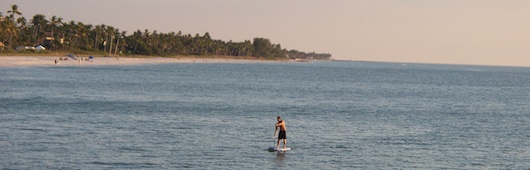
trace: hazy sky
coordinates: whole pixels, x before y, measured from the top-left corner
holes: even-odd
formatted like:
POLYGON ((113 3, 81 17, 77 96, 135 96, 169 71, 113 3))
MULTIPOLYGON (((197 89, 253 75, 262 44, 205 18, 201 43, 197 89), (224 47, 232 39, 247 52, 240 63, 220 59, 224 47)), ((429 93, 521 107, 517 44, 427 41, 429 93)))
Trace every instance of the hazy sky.
POLYGON ((47 0, 43 1, 27 0, 0 0, 0 11, 6 16, 11 4, 19 4, 19 9, 28 20, 35 14, 43 14, 48 18, 55 16, 62 17, 64 22, 72 20, 94 25, 105 24, 131 33, 138 29, 162 32, 181 31, 185 34, 203 34, 208 31, 214 39, 239 41, 250 40, 256 37, 265 37, 287 49, 294 49, 307 52, 331 53, 335 59, 377 61, 437 63, 494 65, 530 66, 530 0, 82 0, 47 0))

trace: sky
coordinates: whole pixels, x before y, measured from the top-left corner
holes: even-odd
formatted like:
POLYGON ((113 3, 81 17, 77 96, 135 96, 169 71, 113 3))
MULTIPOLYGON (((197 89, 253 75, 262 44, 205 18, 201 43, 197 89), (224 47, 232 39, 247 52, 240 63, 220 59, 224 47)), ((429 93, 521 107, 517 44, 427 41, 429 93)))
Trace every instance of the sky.
POLYGON ((155 30, 160 33, 177 32, 181 31, 185 34, 203 34, 207 32, 215 39, 240 42, 258 37, 268 38, 271 42, 289 50, 293 49, 306 52, 329 53, 337 60, 374 61, 410 63, 432 63, 478 65, 530 66, 530 0, 89 0, 48 0, 44 1, 26 0, 0 0, 0 12, 6 16, 11 4, 17 4, 24 17, 29 20, 36 14, 42 14, 49 18, 54 16, 62 17, 65 22, 72 20, 94 25, 104 24, 112 26, 130 34, 137 30, 155 30))

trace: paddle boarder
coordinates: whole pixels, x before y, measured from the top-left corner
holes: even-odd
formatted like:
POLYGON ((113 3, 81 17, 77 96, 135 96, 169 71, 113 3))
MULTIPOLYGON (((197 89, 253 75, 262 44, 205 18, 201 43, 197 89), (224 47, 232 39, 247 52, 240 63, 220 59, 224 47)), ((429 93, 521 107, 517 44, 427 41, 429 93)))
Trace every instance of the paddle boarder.
POLYGON ((279 129, 277 144, 276 148, 279 148, 281 138, 282 140, 283 138, 283 142, 284 150, 286 147, 286 125, 284 120, 282 120, 280 116, 277 116, 277 121, 278 121, 275 126, 275 129, 274 136, 276 136, 276 133, 278 130, 279 129))

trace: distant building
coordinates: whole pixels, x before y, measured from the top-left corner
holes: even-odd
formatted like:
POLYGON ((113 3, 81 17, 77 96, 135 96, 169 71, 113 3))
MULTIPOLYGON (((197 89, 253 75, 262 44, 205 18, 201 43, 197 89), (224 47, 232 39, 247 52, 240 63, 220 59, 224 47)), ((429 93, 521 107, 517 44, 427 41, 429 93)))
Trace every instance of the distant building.
POLYGON ((37 45, 39 46, 35 47, 35 51, 43 51, 47 49, 41 45, 37 45))
POLYGON ((45 32, 45 40, 52 41, 54 40, 54 37, 52 32, 45 32))
POLYGON ((31 46, 20 46, 16 47, 16 51, 36 51, 38 52, 46 50, 46 48, 44 46, 40 45, 39 45, 35 47, 31 46))
POLYGON ((53 43, 54 39, 55 41, 54 34, 51 32, 45 32, 45 37, 42 42, 42 46, 48 48, 48 49, 52 49, 53 43))
POLYGON ((20 51, 31 50, 35 50, 35 47, 29 46, 18 46, 17 48, 16 46, 16 51, 20 51))

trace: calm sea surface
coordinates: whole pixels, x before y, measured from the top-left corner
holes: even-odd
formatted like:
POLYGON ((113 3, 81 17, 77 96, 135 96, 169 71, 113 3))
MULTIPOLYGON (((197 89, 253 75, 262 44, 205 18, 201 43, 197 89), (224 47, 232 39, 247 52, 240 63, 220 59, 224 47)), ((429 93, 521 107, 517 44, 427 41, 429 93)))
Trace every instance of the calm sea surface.
POLYGON ((244 169, 487 169, 530 169, 530 68, 413 64, 354 62, 311 62, 305 63, 193 63, 133 66, 71 67, 34 67, 0 68, 0 167, 7 169, 244 169), (293 149, 284 153, 268 152, 267 148, 275 145, 273 134, 277 115, 283 116, 287 124, 288 146, 293 149))

